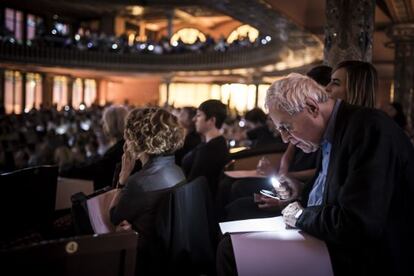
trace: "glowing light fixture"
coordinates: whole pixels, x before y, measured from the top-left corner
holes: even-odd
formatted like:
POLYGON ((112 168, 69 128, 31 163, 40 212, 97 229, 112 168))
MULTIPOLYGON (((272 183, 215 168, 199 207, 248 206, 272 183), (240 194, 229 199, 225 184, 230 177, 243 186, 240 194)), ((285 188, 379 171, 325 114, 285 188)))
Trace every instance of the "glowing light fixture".
POLYGON ((227 39, 228 44, 229 43, 233 43, 232 42, 240 37, 249 37, 247 38, 251 41, 249 42, 254 42, 257 38, 259 35, 259 31, 253 27, 249 25, 241 25, 233 31, 230 34, 227 39))
POLYGON ((144 11, 144 8, 140 6, 130 6, 126 8, 130 11, 130 12, 132 15, 137 16, 142 15, 144 11))
POLYGON ((172 36, 170 41, 171 45, 178 45, 178 41, 180 40, 185 43, 188 44, 194 44, 197 40, 198 38, 203 43, 206 39, 205 35, 199 30, 194 28, 183 28, 178 31, 172 36))

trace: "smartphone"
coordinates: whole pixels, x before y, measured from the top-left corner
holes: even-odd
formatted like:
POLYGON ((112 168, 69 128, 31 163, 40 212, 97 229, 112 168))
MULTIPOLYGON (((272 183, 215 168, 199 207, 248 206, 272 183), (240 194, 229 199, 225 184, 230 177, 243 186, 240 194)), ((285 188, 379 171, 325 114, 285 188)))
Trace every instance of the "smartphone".
POLYGON ((276 199, 279 199, 280 201, 280 197, 279 197, 271 191, 270 190, 266 190, 262 189, 261 191, 260 189, 260 192, 262 195, 276 199))

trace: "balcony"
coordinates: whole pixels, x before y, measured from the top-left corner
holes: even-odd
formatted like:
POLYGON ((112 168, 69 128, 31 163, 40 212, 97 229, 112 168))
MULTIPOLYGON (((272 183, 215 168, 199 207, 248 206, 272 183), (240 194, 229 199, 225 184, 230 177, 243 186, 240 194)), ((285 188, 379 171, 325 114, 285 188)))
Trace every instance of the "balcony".
POLYGON ((211 51, 200 53, 166 54, 167 55, 144 54, 120 53, 100 52, 82 51, 75 49, 70 49, 50 47, 37 47, 15 44, 0 44, 0 63, 10 63, 26 65, 36 65, 49 67, 80 68, 84 69, 107 70, 125 72, 159 72, 182 71, 198 71, 243 68, 261 66, 279 61, 284 48, 274 43, 270 43, 265 45, 248 48, 232 49, 226 52, 219 52, 211 51))

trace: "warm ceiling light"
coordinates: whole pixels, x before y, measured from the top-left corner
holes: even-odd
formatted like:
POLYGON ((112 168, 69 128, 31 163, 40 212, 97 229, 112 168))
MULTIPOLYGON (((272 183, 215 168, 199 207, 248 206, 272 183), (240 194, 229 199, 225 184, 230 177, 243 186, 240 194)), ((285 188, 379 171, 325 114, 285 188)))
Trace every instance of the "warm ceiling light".
POLYGON ((137 16, 142 15, 144 10, 144 8, 140 6, 131 6, 127 8, 130 10, 130 11, 132 15, 137 16))
POLYGON ((154 23, 147 23, 145 26, 146 29, 153 31, 158 31, 160 28, 160 26, 154 23))

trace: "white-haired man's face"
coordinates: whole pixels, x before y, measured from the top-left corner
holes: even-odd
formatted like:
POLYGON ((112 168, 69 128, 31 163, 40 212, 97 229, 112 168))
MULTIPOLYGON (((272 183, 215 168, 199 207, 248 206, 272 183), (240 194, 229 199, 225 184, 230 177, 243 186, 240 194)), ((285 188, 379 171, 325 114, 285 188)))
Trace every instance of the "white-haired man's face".
POLYGON ((318 117, 319 112, 314 110, 313 107, 306 106, 301 112, 291 115, 284 110, 275 108, 270 110, 269 114, 278 131, 280 132, 282 138, 285 143, 289 142, 301 149, 306 153, 314 152, 318 150, 323 132, 324 126, 319 123, 318 117))

